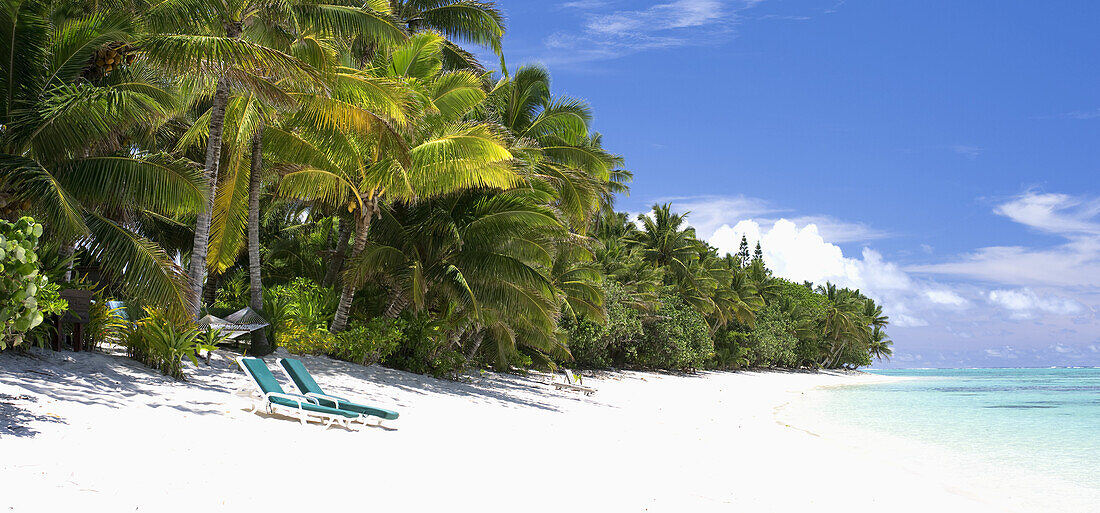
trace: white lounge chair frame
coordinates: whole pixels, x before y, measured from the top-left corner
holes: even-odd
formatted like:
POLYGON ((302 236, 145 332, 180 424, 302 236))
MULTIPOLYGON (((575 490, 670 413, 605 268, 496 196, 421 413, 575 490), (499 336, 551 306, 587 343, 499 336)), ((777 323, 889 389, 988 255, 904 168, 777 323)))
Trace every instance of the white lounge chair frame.
POLYGON ((581 392, 588 396, 593 394, 597 391, 592 388, 580 385, 580 380, 575 377, 569 369, 563 369, 566 382, 553 382, 555 389, 563 389, 581 392))
MULTIPOLYGON (((293 388, 298 391, 300 395, 313 399, 319 398, 331 401, 336 404, 336 409, 340 409, 339 407, 340 403, 353 403, 353 401, 343 398, 326 394, 322 394, 310 392, 302 393, 302 391, 284 367, 278 363, 278 368, 290 383, 293 388)), ((377 422, 373 424, 369 424, 365 420, 370 415, 360 414, 360 418, 364 419, 361 422, 365 425, 370 425, 376 427, 390 428, 382 423, 388 419, 378 418, 377 422)), ((314 404, 320 404, 315 399, 314 404)), ((277 361, 282 360, 282 358, 278 358, 277 361)))
POLYGON ((258 411, 261 407, 270 414, 282 414, 297 418, 304 427, 309 420, 323 422, 326 429, 335 423, 351 430, 359 430, 351 425, 358 423, 363 426, 367 425, 364 414, 354 418, 303 409, 302 404, 307 403, 320 406, 315 399, 306 396, 274 392, 264 393, 258 382, 243 364, 242 357, 237 357, 236 361, 248 377, 248 381, 252 386, 243 386, 236 391, 235 395, 248 399, 251 408, 250 413, 258 411), (294 407, 274 403, 269 400, 274 397, 281 397, 296 402, 298 406, 294 407))

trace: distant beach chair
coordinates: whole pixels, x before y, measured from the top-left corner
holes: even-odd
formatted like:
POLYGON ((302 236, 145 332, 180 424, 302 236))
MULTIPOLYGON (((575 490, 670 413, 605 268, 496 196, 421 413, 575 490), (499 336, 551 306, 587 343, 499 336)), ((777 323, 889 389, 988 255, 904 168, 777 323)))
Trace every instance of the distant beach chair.
POLYGON ((574 375, 569 369, 562 369, 565 382, 553 382, 555 389, 563 389, 581 392, 585 394, 586 396, 594 394, 597 390, 582 385, 581 380, 574 375))
POLYGON ((251 411, 256 412, 261 404, 270 413, 283 413, 299 419, 302 424, 306 426, 308 419, 323 422, 326 428, 336 423, 350 429, 352 423, 357 421, 366 425, 364 417, 357 413, 321 405, 309 397, 285 393, 263 360, 252 357, 238 357, 236 360, 244 372, 250 377, 256 388, 246 393, 238 390, 238 395, 246 395, 253 399, 251 411))
POLYGON ((379 417, 377 425, 381 427, 383 420, 396 420, 400 414, 389 410, 358 404, 343 398, 326 394, 323 391, 299 360, 290 358, 278 358, 277 363, 301 394, 316 401, 320 405, 333 407, 342 411, 347 411, 367 416, 379 417))

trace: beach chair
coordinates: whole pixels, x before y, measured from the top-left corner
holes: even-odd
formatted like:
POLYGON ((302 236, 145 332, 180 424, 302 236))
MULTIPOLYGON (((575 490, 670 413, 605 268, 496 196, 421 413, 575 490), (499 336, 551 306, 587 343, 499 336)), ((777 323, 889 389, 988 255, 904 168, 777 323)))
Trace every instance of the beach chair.
POLYGON ((367 416, 379 417, 376 425, 381 426, 383 421, 397 419, 400 414, 389 410, 358 404, 343 398, 326 394, 316 382, 299 360, 291 358, 278 358, 277 362, 279 366, 301 394, 315 400, 318 404, 367 416))
POLYGON ((342 410, 318 404, 315 400, 305 396, 285 393, 263 360, 252 357, 238 357, 236 360, 242 369, 251 379, 255 387, 247 395, 238 390, 238 395, 246 395, 252 399, 252 412, 257 411, 261 405, 270 413, 280 413, 295 417, 305 426, 309 420, 323 422, 326 428, 335 423, 351 429, 352 423, 357 422, 366 425, 365 418, 360 414, 350 411, 342 410))
POLYGON ((566 382, 553 382, 555 389, 565 389, 584 393, 587 396, 594 394, 596 390, 592 388, 581 385, 581 381, 568 369, 563 369, 563 375, 566 382))

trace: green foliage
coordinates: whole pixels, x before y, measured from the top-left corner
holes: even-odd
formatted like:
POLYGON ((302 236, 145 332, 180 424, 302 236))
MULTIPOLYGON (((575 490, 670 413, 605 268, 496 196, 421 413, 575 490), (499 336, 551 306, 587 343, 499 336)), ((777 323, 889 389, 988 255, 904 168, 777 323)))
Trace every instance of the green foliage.
POLYGON ((715 337, 715 366, 719 369, 739 369, 750 366, 749 351, 746 341, 750 334, 749 332, 725 329, 718 331, 715 337))
POLYGON ((14 224, 0 219, 0 299, 0 350, 22 344, 25 333, 42 324, 45 315, 62 311, 67 306, 57 295, 57 286, 51 286, 47 278, 40 273, 38 256, 35 251, 43 230, 42 226, 29 217, 23 217, 14 224))
POLYGON ((791 367, 795 365, 797 360, 796 355, 798 340, 794 335, 793 324, 789 316, 782 312, 775 303, 766 307, 758 313, 755 325, 745 341, 745 356, 749 366, 760 367, 791 367))
POLYGON ((375 318, 362 324, 354 324, 347 330, 338 334, 335 339, 337 343, 329 355, 335 358, 363 365, 369 365, 377 362, 388 356, 396 350, 404 335, 403 330, 403 321, 384 318, 375 318))
POLYGON ((574 320, 568 317, 563 320, 563 326, 569 334, 569 348, 575 366, 583 368, 607 368, 622 361, 625 348, 643 334, 642 313, 636 306, 627 288, 613 281, 602 283, 605 298, 606 322, 601 324, 590 318, 584 317, 574 320))
POLYGON ((449 339, 444 322, 431 319, 423 314, 408 318, 396 351, 382 359, 382 363, 387 366, 420 374, 427 374, 437 377, 450 377, 462 369, 466 362, 465 358, 449 339))
POLYGON ((307 325, 291 320, 284 324, 280 340, 282 347, 295 354, 323 355, 361 365, 368 365, 378 362, 395 351, 404 337, 404 322, 383 318, 376 318, 362 324, 355 324, 346 331, 334 335, 326 329, 307 325))
POLYGON ((485 46, 502 56, 503 18, 495 2, 374 0, 363 2, 162 2, 136 13, 137 3, 113 2, 63 9, 49 2, 16 2, 7 9, 20 28, 0 41, 0 53, 20 56, 0 75, 0 211, 5 219, 31 212, 45 224, 50 249, 47 270, 36 270, 34 247, 43 227, 0 228, 0 349, 50 335, 41 318, 64 308, 55 283, 73 261, 99 268, 110 290, 77 282, 67 285, 96 291, 88 333, 95 342, 122 340, 134 357, 182 378, 182 360, 216 344, 217 333, 196 333, 179 319, 194 311, 204 275, 219 280, 212 309, 236 309, 248 302, 256 274, 264 274, 263 314, 271 323, 270 340, 291 350, 451 377, 471 363, 505 369, 558 362, 584 367, 630 366, 681 370, 754 366, 851 367, 892 354, 882 308, 857 290, 796 284, 774 277, 764 262, 764 248, 743 238, 737 255, 723 255, 697 237, 686 216, 665 204, 634 220, 612 207, 633 176, 591 127, 592 110, 584 100, 554 94, 548 69, 529 65, 494 77, 457 41, 485 46), (108 296, 158 307, 133 325, 122 323, 105 307, 108 296), (187 277, 171 255, 181 255, 191 268, 187 277))
MULTIPOLYGON (((335 291, 304 278, 296 278, 290 283, 264 289, 264 312, 272 327, 275 345, 284 347, 293 352, 290 346, 301 347, 308 342, 299 340, 306 333, 314 333, 327 332, 328 321, 336 310, 338 297, 335 291)), ((323 352, 316 353, 310 350, 303 349, 299 353, 310 354, 328 354, 323 352)))
MULTIPOLYGON (((109 290, 97 283, 90 282, 84 277, 79 277, 64 284, 67 289, 87 290, 92 292, 92 300, 89 306, 89 322, 83 325, 83 335, 86 343, 89 347, 100 348, 106 343, 119 343, 127 324, 121 317, 118 309, 110 309, 106 303, 111 299, 109 290)), ((71 329, 70 325, 65 328, 71 329)))
POLYGON ((653 320, 644 325, 644 335, 632 347, 628 348, 627 364, 647 368, 678 370, 691 370, 704 368, 714 353, 714 344, 709 332, 706 321, 701 314, 675 295, 667 294, 660 298, 660 305, 656 311, 653 320))
POLYGON ((122 340, 126 348, 128 356, 162 372, 167 375, 176 379, 184 380, 183 359, 188 358, 197 366, 199 353, 202 349, 209 351, 216 347, 204 343, 201 331, 189 322, 176 322, 164 311, 147 307, 144 311, 146 317, 130 323, 122 340))

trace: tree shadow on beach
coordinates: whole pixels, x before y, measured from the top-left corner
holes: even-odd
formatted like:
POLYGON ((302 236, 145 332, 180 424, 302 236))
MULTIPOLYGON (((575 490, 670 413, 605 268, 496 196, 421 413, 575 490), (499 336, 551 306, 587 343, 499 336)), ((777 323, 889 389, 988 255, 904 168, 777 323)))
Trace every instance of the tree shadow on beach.
POLYGON ((394 394, 386 393, 385 388, 391 387, 403 392, 424 396, 435 394, 462 398, 474 404, 496 404, 508 407, 530 407, 546 411, 561 412, 561 407, 548 399, 563 399, 581 402, 593 400, 582 396, 567 394, 554 390, 546 383, 526 376, 494 373, 486 373, 479 376, 464 376, 459 380, 440 379, 387 368, 377 365, 365 367, 339 362, 311 365, 313 358, 305 357, 304 362, 311 372, 328 392, 337 395, 346 394, 366 400, 377 401, 379 406, 392 405, 396 407, 410 406, 394 394), (346 377, 376 383, 380 386, 372 390, 358 390, 338 385, 346 377))
POLYGON ((7 436, 32 438, 39 433, 31 424, 37 422, 65 423, 63 419, 56 416, 33 413, 21 406, 21 403, 37 403, 37 398, 27 395, 16 396, 7 394, 0 394, 0 440, 7 436))
POLYGON ((80 353, 56 353, 45 350, 3 355, 0 366, 9 376, 5 383, 23 388, 29 392, 60 401, 70 401, 88 405, 96 405, 119 408, 143 402, 152 407, 168 406, 181 411, 198 414, 215 413, 221 409, 218 401, 162 402, 148 401, 154 388, 164 386, 193 387, 213 392, 220 392, 232 389, 229 383, 179 382, 124 356, 90 352, 80 353))

